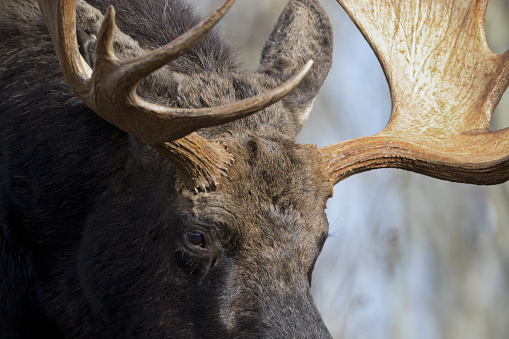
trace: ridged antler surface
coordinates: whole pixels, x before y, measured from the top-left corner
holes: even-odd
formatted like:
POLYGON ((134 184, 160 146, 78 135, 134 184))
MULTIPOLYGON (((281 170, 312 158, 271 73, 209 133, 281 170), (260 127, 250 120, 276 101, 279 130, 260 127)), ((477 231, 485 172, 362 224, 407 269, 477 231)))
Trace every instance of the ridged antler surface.
POLYGON ((509 51, 499 55, 493 53, 487 45, 484 28, 487 0, 422 0, 416 1, 398 0, 338 0, 362 32, 374 50, 382 65, 390 85, 393 109, 389 124, 383 131, 374 136, 346 141, 320 149, 326 161, 331 180, 336 183, 354 174, 376 168, 389 167, 402 168, 446 180, 478 184, 496 184, 509 180, 509 130, 491 131, 489 127, 491 116, 509 83, 509 51))

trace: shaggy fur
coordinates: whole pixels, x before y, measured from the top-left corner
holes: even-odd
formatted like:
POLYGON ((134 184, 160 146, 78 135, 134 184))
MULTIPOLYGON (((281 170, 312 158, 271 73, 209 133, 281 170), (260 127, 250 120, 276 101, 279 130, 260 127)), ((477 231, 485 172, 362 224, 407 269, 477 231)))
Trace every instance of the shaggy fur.
MULTIPOLYGON (((222 141, 236 160, 217 189, 211 192, 175 191, 176 171, 172 164, 144 143, 102 120, 76 97, 63 78, 52 45, 35 0, 0 0, 0 273, 0 338, 61 337, 109 338, 114 337, 171 338, 237 337, 252 338, 329 337, 310 295, 311 272, 329 230, 324 209, 331 190, 316 165, 320 160, 310 146, 296 144, 295 137, 331 65, 332 38, 329 20, 316 0, 291 0, 281 16, 263 50, 259 72, 241 73, 228 45, 212 32, 187 54, 143 81, 137 91, 150 102, 182 107, 216 106, 261 93, 285 81, 309 59, 314 59, 315 67, 301 85, 284 100, 245 119, 199 132, 207 138, 222 141), (185 240, 185 233, 190 231, 204 235, 205 245, 199 249, 185 240)), ((116 53, 122 58, 137 55, 173 40, 198 20, 188 5, 178 0, 92 0, 87 3, 78 1, 78 34, 82 55, 93 65, 94 39, 106 6, 113 3, 117 13, 116 53)))

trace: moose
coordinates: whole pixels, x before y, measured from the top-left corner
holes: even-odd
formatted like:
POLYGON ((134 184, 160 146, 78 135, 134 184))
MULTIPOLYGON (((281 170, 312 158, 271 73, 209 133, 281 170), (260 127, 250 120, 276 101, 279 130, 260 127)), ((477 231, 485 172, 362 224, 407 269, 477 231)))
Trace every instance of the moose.
POLYGON ((0 245, 0 336, 7 338, 46 337, 84 337, 203 338, 207 337, 330 338, 310 293, 313 266, 329 233, 325 207, 335 184, 351 175, 382 167, 401 168, 445 180, 486 185, 509 180, 509 130, 490 131, 490 117, 509 83, 509 52, 498 55, 489 50, 483 33, 487 0, 420 0, 338 0, 375 50, 390 84, 394 111, 386 128, 378 134, 322 147, 298 144, 295 139, 332 64, 332 31, 327 15, 317 0, 289 0, 262 51, 258 71, 242 73, 231 47, 212 29, 235 1, 228 0, 201 21, 182 0, 0 0, 0 245))

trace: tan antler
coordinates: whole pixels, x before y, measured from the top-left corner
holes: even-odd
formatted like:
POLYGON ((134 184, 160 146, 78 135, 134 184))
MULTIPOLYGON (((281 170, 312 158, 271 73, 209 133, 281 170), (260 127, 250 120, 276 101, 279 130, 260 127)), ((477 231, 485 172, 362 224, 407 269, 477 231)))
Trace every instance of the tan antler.
POLYGON ((159 106, 145 101, 136 94, 136 86, 145 77, 186 53, 202 39, 226 13, 235 0, 227 0, 216 10, 186 33, 168 44, 142 56, 129 60, 121 60, 116 57, 113 48, 113 35, 115 28, 115 13, 113 7, 109 8, 103 22, 97 41, 94 69, 90 68, 79 53, 76 36, 76 0, 39 0, 39 4, 52 39, 65 78, 81 100, 101 117, 124 131, 132 134, 151 145, 161 153, 177 164, 187 180, 200 189, 214 185, 218 177, 224 175, 232 160, 230 155, 219 145, 212 143, 193 132, 201 128, 215 126, 239 119, 269 106, 284 97, 298 85, 312 66, 311 60, 298 73, 281 85, 266 93, 219 107, 192 109, 184 109, 159 106))
POLYGON ((380 60, 390 85, 393 107, 390 122, 384 130, 374 136, 355 139, 328 146, 320 149, 331 180, 336 183, 354 174, 377 168, 390 167, 400 168, 451 181, 479 184, 496 184, 509 180, 509 129, 491 132, 489 125, 492 113, 509 84, 509 51, 499 55, 493 53, 487 45, 484 27, 488 0, 338 0, 362 32, 380 60))
POLYGON ((152 145, 181 138, 200 128, 214 126, 238 119, 272 104, 290 92, 299 82, 309 69, 309 64, 296 76, 268 93, 219 107, 212 108, 190 109, 171 108, 154 105, 143 100, 136 95, 136 85, 146 76, 177 58, 189 50, 205 35, 211 30, 233 4, 235 0, 227 0, 215 11, 189 31, 167 45, 155 50, 150 53, 131 60, 119 60, 113 52, 114 12, 113 8, 109 7, 100 32, 97 43, 94 71, 89 68, 79 53, 76 38, 75 16, 76 0, 38 0, 53 41, 64 75, 81 100, 103 118, 126 132, 131 133, 152 145))

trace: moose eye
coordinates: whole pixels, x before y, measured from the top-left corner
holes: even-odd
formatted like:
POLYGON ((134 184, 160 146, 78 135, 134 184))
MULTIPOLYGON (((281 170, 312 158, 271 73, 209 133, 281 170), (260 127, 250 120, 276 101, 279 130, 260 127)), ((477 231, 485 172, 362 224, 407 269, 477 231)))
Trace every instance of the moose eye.
POLYGON ((198 247, 204 248, 206 244, 205 237, 203 234, 195 232, 187 231, 189 232, 185 232, 185 238, 189 244, 193 246, 198 247))

